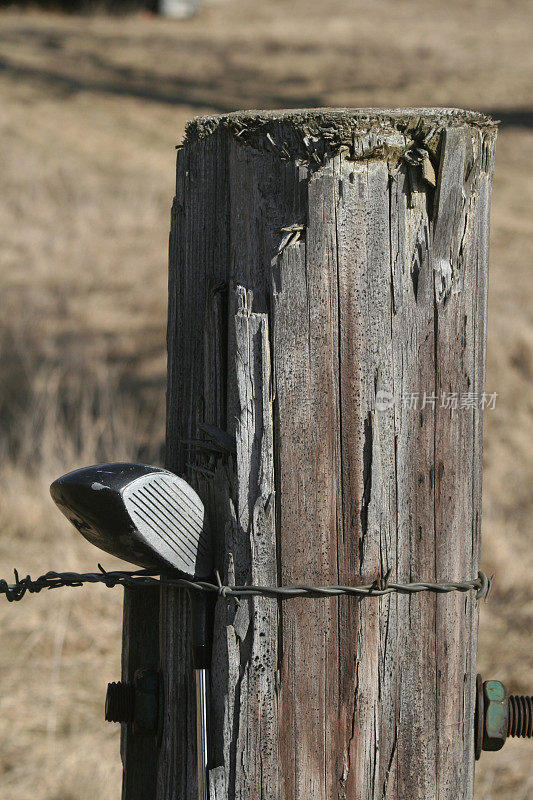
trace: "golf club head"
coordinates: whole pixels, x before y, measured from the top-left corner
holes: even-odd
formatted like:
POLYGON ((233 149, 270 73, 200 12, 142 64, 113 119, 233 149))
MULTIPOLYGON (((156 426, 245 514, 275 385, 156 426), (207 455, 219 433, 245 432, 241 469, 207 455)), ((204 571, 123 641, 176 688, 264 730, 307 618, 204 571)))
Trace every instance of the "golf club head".
POLYGON ((201 579, 210 576, 212 571, 212 545, 206 526, 204 506, 197 494, 186 481, 164 469, 133 463, 107 463, 76 470, 57 479, 50 487, 51 496, 61 511, 86 539, 99 548, 124 560, 146 568, 179 571, 184 577, 201 579))

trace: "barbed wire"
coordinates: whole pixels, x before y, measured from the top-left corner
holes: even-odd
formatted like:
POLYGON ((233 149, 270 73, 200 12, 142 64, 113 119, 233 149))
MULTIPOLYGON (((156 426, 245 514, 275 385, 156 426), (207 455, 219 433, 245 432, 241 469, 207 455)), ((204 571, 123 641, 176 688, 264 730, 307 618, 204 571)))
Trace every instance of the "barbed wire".
POLYGON ((187 580, 164 575, 155 570, 115 571, 107 571, 98 563, 99 572, 95 573, 56 572, 50 571, 34 580, 28 575, 22 579, 14 569, 15 582, 11 584, 0 578, 0 594, 4 594, 9 602, 21 601, 27 593, 35 594, 45 590, 66 587, 78 587, 88 583, 100 583, 110 588, 120 585, 130 588, 173 587, 204 592, 215 593, 224 598, 242 598, 259 596, 280 600, 300 597, 317 598, 332 597, 344 595, 355 597, 378 597, 393 593, 402 594, 415 594, 421 592, 448 593, 453 591, 464 592, 475 590, 477 599, 488 599, 492 587, 493 577, 489 578, 480 570, 476 579, 457 582, 423 582, 401 583, 389 582, 390 571, 384 576, 380 576, 371 584, 356 586, 333 585, 316 587, 305 585, 283 586, 257 586, 253 585, 231 586, 223 585, 220 576, 216 573, 217 583, 187 580))

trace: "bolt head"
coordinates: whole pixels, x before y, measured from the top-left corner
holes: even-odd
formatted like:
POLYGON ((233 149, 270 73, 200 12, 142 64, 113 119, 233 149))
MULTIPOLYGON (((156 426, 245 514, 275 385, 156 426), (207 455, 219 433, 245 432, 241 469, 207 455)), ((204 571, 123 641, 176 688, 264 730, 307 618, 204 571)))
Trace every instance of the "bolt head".
POLYGON ((500 681, 490 680, 483 684, 484 715, 483 730, 483 750, 488 751, 496 751, 502 748, 508 735, 509 715, 508 693, 505 687, 500 681))
POLYGON ((143 668, 136 671, 134 676, 135 698, 135 709, 133 721, 133 730, 135 734, 150 734, 157 733, 158 729, 161 684, 160 675, 157 671, 147 668, 143 668))
POLYGON ((135 735, 155 735, 160 739, 163 719, 163 687, 162 676, 158 671, 146 668, 135 671, 133 683, 121 682, 108 684, 105 709, 105 717, 107 721, 132 724, 132 730, 135 735))

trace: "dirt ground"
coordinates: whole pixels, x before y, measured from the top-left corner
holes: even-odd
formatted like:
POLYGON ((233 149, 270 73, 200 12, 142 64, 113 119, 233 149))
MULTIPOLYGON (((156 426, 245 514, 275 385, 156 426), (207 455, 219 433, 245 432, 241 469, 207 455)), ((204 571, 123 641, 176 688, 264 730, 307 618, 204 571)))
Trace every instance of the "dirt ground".
MULTIPOLYGON (((187 119, 199 113, 251 107, 450 105, 486 110, 501 120, 493 203, 487 390, 498 393, 496 408, 486 412, 483 567, 497 576, 492 599, 481 612, 479 667, 484 676, 502 678, 513 692, 532 693, 533 549, 529 526, 533 507, 533 285, 530 272, 533 255, 533 49, 531 39, 533 8, 528 0, 372 0, 269 0, 259 3, 218 0, 191 20, 170 22, 144 15, 126 18, 64 16, 12 10, 0 12, 0 532, 0 578, 14 568, 37 575, 49 569, 93 570, 99 556, 63 522, 47 495, 50 480, 70 468, 109 458, 161 461, 164 419, 166 267, 169 213, 173 190, 175 150, 187 119)), ((15 606, 0 602, 0 796, 18 800, 82 800, 120 797, 119 731, 102 721, 105 686, 120 675, 121 590, 88 587, 32 596, 15 606)), ((478 800, 533 799, 533 743, 511 740, 499 754, 484 754, 477 767, 476 790, 478 800)))

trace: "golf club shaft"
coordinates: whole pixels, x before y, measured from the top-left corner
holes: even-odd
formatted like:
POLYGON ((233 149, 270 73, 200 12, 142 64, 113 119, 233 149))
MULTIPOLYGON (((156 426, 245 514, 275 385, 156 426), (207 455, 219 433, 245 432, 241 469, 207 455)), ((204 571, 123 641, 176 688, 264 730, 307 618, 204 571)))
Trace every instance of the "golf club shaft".
POLYGON ((206 669, 198 669, 195 671, 196 679, 196 703, 197 725, 197 761, 198 783, 198 800, 208 800, 208 787, 207 764, 208 753, 207 744, 207 673, 206 669))

